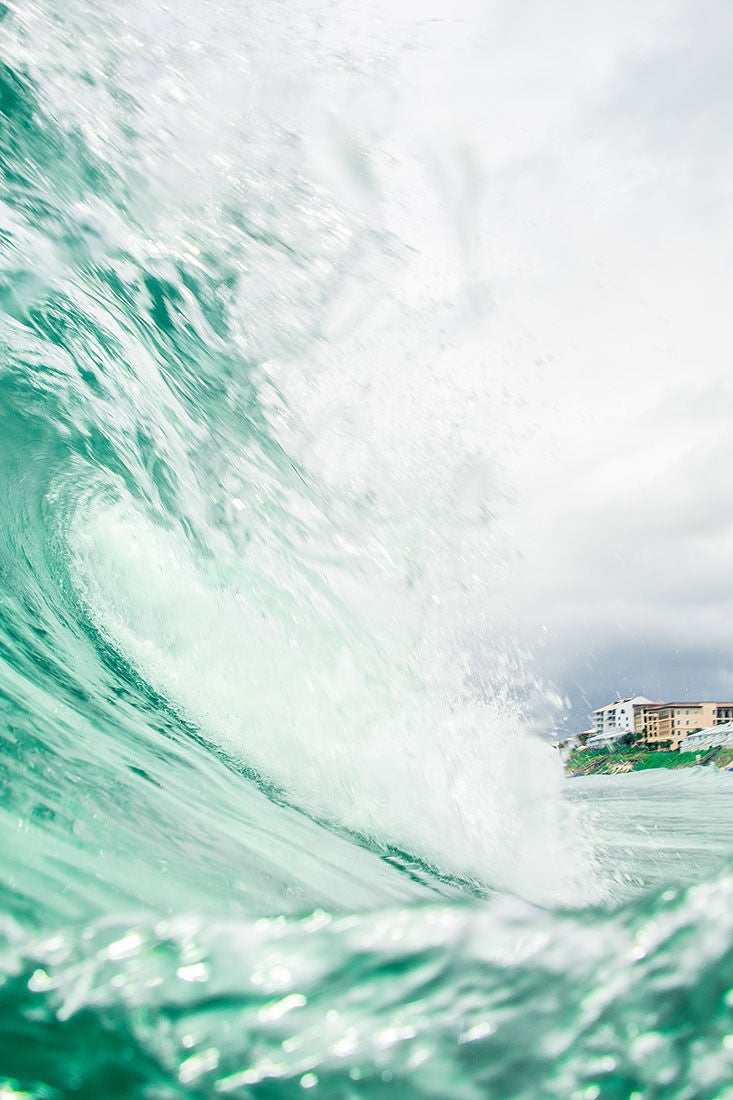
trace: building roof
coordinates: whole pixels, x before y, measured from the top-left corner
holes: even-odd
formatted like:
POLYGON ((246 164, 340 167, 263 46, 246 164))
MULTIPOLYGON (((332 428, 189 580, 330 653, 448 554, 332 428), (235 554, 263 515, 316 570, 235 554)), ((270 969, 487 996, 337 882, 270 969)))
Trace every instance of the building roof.
POLYGON ((593 736, 589 737, 586 743, 589 747, 594 744, 607 743, 621 739, 629 734, 622 729, 618 730, 611 730, 600 732, 594 732, 593 736))
POLYGON ((698 708, 706 705, 710 705, 720 707, 733 707, 733 702, 717 701, 709 701, 705 700, 692 702, 688 701, 678 701, 659 703, 648 703, 642 704, 647 710, 651 709, 672 708, 698 708))
POLYGON ((703 706, 703 702, 665 702, 663 703, 658 703, 644 704, 645 709, 660 709, 678 707, 694 708, 703 706))
POLYGON ((612 703, 594 709, 592 713, 596 714, 610 710, 614 710, 618 707, 628 703, 633 703, 646 704, 651 702, 644 697, 636 695, 636 696, 619 699, 612 703))

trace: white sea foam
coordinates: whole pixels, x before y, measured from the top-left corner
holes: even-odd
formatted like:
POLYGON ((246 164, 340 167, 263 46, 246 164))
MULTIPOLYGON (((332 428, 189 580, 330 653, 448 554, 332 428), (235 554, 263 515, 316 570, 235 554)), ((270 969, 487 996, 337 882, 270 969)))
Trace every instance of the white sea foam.
POLYGON ((478 702, 447 693, 445 673, 426 666, 429 660, 443 661, 445 654, 421 654, 417 662, 395 644, 394 636, 344 630, 320 613, 313 593, 304 591, 296 602, 260 590, 243 578, 236 590, 211 583, 194 564, 184 542, 153 524, 125 501, 101 508, 95 501, 77 517, 70 533, 76 579, 94 622, 144 676, 201 729, 206 738, 240 757, 307 811, 386 843, 398 845, 446 870, 471 875, 537 899, 578 900, 589 888, 570 809, 564 804, 559 760, 550 747, 522 732, 521 716, 506 698, 478 702))
POLYGON ((343 2, 338 19, 311 42, 317 12, 294 5, 273 24, 262 7, 244 27, 233 6, 224 34, 221 11, 184 7, 150 21, 148 4, 129 7, 119 36, 100 25, 98 45, 110 62, 90 85, 67 29, 39 26, 57 63, 41 76, 120 177, 146 181, 129 199, 135 218, 105 224, 118 245, 116 273, 142 311, 150 294, 169 295, 169 321, 196 336, 161 351, 141 340, 112 296, 99 320, 120 346, 119 367, 107 368, 104 400, 85 404, 88 430, 100 427, 137 492, 80 465, 73 471, 74 513, 67 527, 73 576, 92 621, 122 654, 214 743, 226 746, 308 811, 457 871, 536 896, 578 898, 589 882, 555 754, 527 731, 532 669, 494 629, 487 608, 499 601, 512 548, 495 521, 511 497, 502 460, 527 427, 504 383, 524 368, 486 349, 491 310, 486 261, 475 249, 474 227, 480 220, 476 69, 463 64, 471 49, 472 21, 455 18, 443 29, 377 4, 366 21, 358 7, 343 2), (117 106, 126 96, 137 105, 133 131, 117 106), (433 62, 438 45, 450 39, 438 80, 433 62), (346 60, 330 51, 349 40, 346 60))

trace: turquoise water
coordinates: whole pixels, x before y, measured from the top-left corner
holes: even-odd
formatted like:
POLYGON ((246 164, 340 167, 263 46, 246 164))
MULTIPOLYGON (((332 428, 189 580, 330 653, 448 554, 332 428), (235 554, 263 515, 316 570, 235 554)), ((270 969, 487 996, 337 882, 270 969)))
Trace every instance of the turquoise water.
POLYGON ((3 746, 0 815, 0 1096, 5 1097, 437 1097, 729 1097, 733 1055, 733 779, 710 770, 565 780, 554 751, 529 734, 531 671, 494 638, 480 611, 486 577, 502 579, 490 521, 495 475, 467 415, 484 383, 470 373, 477 313, 455 325, 431 289, 445 259, 423 224, 406 198, 418 184, 402 87, 415 79, 411 15, 364 24, 360 13, 341 6, 326 23, 308 6, 152 9, 111 3, 0 5, 0 728, 3 746), (495 668, 487 686, 475 664, 495 668))

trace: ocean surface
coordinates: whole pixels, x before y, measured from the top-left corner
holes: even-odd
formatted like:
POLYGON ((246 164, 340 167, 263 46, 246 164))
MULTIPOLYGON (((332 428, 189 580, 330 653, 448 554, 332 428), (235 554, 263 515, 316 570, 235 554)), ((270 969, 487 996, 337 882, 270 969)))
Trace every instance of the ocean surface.
POLYGON ((733 775, 704 769, 567 780, 555 751, 536 736, 532 662, 495 636, 481 606, 501 582, 504 548, 492 524, 502 500, 500 471, 482 444, 490 420, 501 440, 501 406, 486 368, 474 369, 489 304, 472 267, 470 145, 443 140, 454 124, 445 99, 472 55, 469 5, 452 21, 437 7, 233 3, 2 2, 0 14, 0 1098, 171 1098, 479 1099, 733 1098, 733 775))

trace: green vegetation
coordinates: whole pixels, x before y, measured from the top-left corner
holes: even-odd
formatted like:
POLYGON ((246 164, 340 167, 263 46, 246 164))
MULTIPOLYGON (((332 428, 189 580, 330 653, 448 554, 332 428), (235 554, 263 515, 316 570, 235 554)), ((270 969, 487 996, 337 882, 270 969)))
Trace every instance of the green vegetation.
POLYGON ((677 768, 693 766, 697 764, 713 764, 719 767, 729 767, 733 762, 733 747, 719 747, 695 753, 686 753, 675 751, 651 751, 637 746, 628 747, 608 748, 589 750, 582 749, 573 751, 566 765, 566 772, 571 775, 612 774, 622 772, 644 770, 654 768, 677 768))

